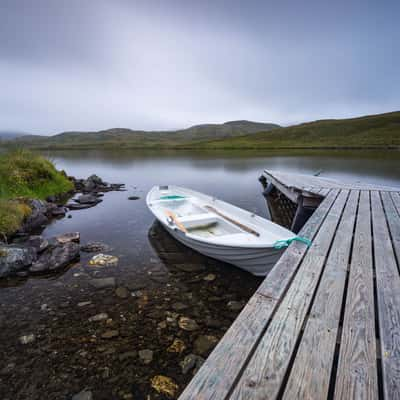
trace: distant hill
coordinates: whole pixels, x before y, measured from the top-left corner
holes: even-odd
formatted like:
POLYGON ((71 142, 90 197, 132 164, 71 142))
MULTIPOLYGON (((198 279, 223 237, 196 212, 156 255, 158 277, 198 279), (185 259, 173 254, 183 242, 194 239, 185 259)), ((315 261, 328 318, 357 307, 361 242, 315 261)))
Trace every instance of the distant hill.
POLYGON ((244 135, 239 137, 216 140, 208 140, 196 144, 196 148, 213 149, 253 149, 316 148, 400 148, 400 111, 348 119, 340 119, 322 120, 256 133, 252 135, 244 135))
POLYGON ((133 130, 122 128, 116 128, 94 132, 65 132, 52 136, 23 136, 17 138, 11 142, 32 147, 49 148, 82 148, 115 147, 125 146, 132 147, 174 147, 181 144, 186 144, 196 141, 212 140, 237 137, 243 135, 253 134, 257 132, 270 130, 279 127, 279 125, 268 123, 264 123, 241 120, 242 121, 231 121, 220 124, 210 124, 196 125, 186 129, 171 131, 153 131, 133 130))
POLYGON ((16 138, 21 137, 28 135, 27 133, 16 131, 6 130, 2 130, 4 131, 0 131, 0 140, 11 140, 16 138))

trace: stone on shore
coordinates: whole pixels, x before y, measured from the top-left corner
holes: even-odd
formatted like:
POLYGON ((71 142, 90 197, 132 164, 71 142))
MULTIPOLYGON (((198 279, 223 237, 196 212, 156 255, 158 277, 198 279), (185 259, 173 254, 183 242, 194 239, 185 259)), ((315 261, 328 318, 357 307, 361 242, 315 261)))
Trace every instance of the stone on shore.
POLYGON ((9 276, 14 275, 18 272, 27 268, 36 260, 36 251, 32 248, 27 248, 8 246, 4 245, 0 245, 0 278, 9 276))
POLYGON ((93 400, 93 396, 92 392, 87 390, 84 390, 72 396, 72 400, 93 400))
POLYGON ((40 273, 49 272, 60 269, 64 268, 79 257, 79 244, 72 242, 66 242, 68 243, 58 245, 53 248, 42 253, 39 257, 37 261, 35 261, 29 269, 29 272, 34 273, 40 273))
POLYGON ((58 243, 64 244, 67 243, 72 242, 79 243, 80 241, 80 233, 78 232, 69 232, 71 233, 67 233, 59 235, 55 237, 58 243))

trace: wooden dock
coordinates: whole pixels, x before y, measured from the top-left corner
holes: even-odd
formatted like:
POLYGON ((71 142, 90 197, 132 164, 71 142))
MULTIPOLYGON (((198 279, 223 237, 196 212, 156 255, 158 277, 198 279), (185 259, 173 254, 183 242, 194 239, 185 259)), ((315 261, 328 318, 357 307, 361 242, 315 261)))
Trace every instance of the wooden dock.
POLYGON ((352 185, 335 183, 311 177, 312 182, 305 176, 267 172, 269 180, 279 184, 281 190, 296 196, 300 193, 322 196, 323 200, 300 231, 300 235, 312 240, 311 248, 300 242, 293 242, 263 282, 182 394, 179 400, 298 399, 400 399, 400 189, 358 184, 352 185))

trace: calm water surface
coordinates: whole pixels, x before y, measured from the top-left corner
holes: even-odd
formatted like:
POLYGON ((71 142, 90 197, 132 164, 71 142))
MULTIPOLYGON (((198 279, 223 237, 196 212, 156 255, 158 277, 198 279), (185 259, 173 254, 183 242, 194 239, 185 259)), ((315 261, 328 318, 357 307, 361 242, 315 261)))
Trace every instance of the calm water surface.
POLYGON ((186 186, 222 199, 266 217, 267 213, 258 178, 264 168, 312 174, 322 170, 321 176, 336 178, 345 182, 363 182, 400 186, 400 154, 395 152, 334 152, 299 154, 213 153, 184 153, 116 151, 65 151, 45 154, 70 175, 83 178, 95 173, 108 182, 125 183, 127 192, 106 192, 103 202, 93 208, 71 212, 72 217, 55 221, 42 232, 46 236, 72 231, 81 232, 81 242, 100 241, 112 247, 109 253, 119 257, 119 266, 99 269, 88 266, 89 254, 82 254, 80 262, 56 276, 3 282, 0 288, 0 355, 3 361, 0 367, 0 397, 4 399, 65 399, 85 388, 92 390, 95 399, 119 399, 164 398, 151 387, 151 377, 162 374, 172 379, 179 386, 175 398, 192 377, 193 370, 184 375, 180 364, 186 356, 192 353, 206 357, 213 347, 201 349, 196 341, 201 336, 208 335, 216 340, 220 338, 240 311, 227 305, 230 301, 245 303, 258 286, 261 280, 237 269, 203 257, 177 243, 156 224, 145 204, 145 194, 155 184, 173 184, 186 186), (116 277, 118 285, 140 295, 123 298, 116 296, 114 288, 95 290, 89 284, 91 278, 116 277), (180 329, 177 322, 182 315, 197 321, 198 329, 190 332, 180 329), (146 365, 137 352, 144 349, 153 350, 153 360, 146 365), (35 343, 21 346, 17 338, 31 333, 36 335, 35 343), (95 323, 88 322, 88 318, 100 312, 108 313, 109 320, 95 323), (178 338, 186 346, 179 353, 168 348, 178 338), (109 330, 117 331, 119 336, 104 340, 100 335, 109 330), (192 265, 193 272, 183 272, 181 265, 192 265), (128 201, 128 195, 141 196, 138 201, 128 201), (203 280, 209 274, 214 275, 212 282, 203 280), (91 301, 89 305, 81 307, 77 303, 91 301))

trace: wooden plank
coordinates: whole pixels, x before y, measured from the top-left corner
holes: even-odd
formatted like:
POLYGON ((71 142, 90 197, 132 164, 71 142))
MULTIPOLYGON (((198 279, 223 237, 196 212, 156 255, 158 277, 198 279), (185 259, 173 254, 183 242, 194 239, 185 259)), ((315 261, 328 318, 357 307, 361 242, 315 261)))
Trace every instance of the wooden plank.
POLYGON ((334 235, 348 197, 348 191, 342 191, 333 205, 321 227, 311 247, 306 254, 296 275, 290 285, 272 320, 232 394, 230 399, 250 399, 254 400, 269 399, 275 399, 278 394, 292 354, 320 276, 334 235))
POLYGON ((340 318, 340 314, 351 250, 351 238, 354 230, 359 192, 352 191, 347 202, 343 215, 334 238, 333 242, 311 311, 287 383, 283 398, 288 400, 295 399, 323 399, 327 398, 340 318))
POLYGON ((352 255, 341 340, 339 358, 335 388, 335 399, 346 399, 373 400, 378 399, 378 386, 376 352, 373 271, 371 223, 369 191, 361 191, 352 255))
MULTIPOLYGON (((206 399, 221 400, 227 396, 240 372, 245 365, 272 315, 282 295, 291 281, 307 250, 307 246, 298 242, 293 242, 283 255, 229 329, 181 395, 179 400, 206 399)), ((301 236, 313 239, 335 201, 338 194, 338 191, 332 191, 313 214, 300 232, 301 236)))
POLYGON ((373 228, 374 256, 376 275, 377 299, 381 353, 382 357, 382 372, 383 390, 385 399, 400 399, 400 278, 385 216, 379 192, 375 191, 371 193, 371 203, 373 228))
POLYGON ((398 264, 400 260, 400 201, 400 197, 397 193, 392 196, 387 192, 382 192, 381 195, 389 227, 394 250, 397 258, 398 264))

